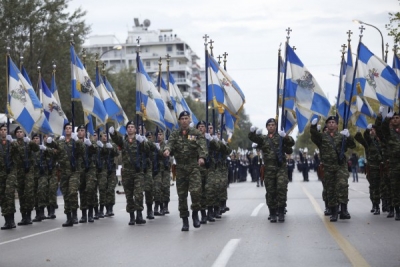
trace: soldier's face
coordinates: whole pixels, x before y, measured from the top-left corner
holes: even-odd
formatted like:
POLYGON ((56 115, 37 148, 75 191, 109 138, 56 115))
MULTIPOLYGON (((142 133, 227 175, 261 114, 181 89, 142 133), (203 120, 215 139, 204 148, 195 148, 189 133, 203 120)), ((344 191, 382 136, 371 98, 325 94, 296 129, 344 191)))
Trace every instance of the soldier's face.
POLYGON ((206 131, 206 129, 205 125, 201 124, 202 125, 199 125, 197 129, 202 133, 204 134, 206 131))
POLYGON ((149 141, 152 141, 152 135, 150 135, 146 137, 149 141))
POLYGON ((276 132, 276 124, 273 122, 269 122, 271 123, 268 123, 266 127, 268 132, 268 133, 272 133, 276 132))
POLYGON ((37 136, 36 135, 33 139, 33 140, 36 144, 40 144, 40 138, 37 136))
POLYGON ((101 136, 101 141, 103 142, 107 142, 107 136, 104 132, 101 136))
POLYGON ((376 136, 376 132, 375 128, 371 128, 370 133, 371 136, 376 136))
POLYGON ((16 133, 16 137, 19 138, 23 138, 24 136, 24 132, 22 130, 18 130, 16 133))
POLYGON ((158 137, 158 141, 160 142, 164 141, 164 134, 161 132, 159 132, 157 136, 158 137))
POLYGON ((214 130, 213 132, 213 126, 209 126, 208 129, 209 134, 212 135, 213 135, 214 130))
POLYGON ((78 138, 84 138, 86 135, 86 130, 82 128, 78 130, 78 138))
POLYGON ((133 125, 128 125, 127 129, 128 135, 132 135, 136 134, 136 127, 133 125))
POLYGON ((5 138, 7 134, 7 128, 6 127, 2 127, 0 130, 0 134, 2 138, 5 138))
POLYGON ((180 126, 185 129, 187 129, 189 127, 190 121, 190 117, 188 116, 182 116, 179 120, 180 126))
POLYGON ((395 115, 394 117, 393 115, 391 122, 393 126, 393 127, 397 128, 400 124, 400 117, 399 115, 395 115))
POLYGON ((66 126, 64 132, 65 130, 65 134, 69 136, 70 134, 71 136, 72 130, 72 126, 66 126))
POLYGON ((329 132, 332 132, 337 130, 338 126, 335 120, 329 120, 326 125, 329 132))
POLYGON ((96 133, 93 135, 93 140, 95 143, 98 139, 98 137, 96 133))

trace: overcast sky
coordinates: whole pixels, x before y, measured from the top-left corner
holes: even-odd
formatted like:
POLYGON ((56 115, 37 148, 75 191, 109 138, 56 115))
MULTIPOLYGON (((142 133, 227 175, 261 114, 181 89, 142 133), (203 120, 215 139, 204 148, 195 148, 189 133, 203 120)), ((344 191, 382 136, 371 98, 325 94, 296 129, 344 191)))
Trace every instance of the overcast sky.
MULTIPOLYGON (((133 27, 133 19, 137 17, 142 23, 145 18, 152 22, 148 30, 165 29, 173 29, 175 34, 190 45, 201 58, 199 62, 204 67, 204 46, 202 36, 207 33, 214 42, 214 56, 228 52, 227 71, 240 86, 246 97, 245 110, 254 125, 265 129, 265 123, 268 118, 275 116, 276 102, 277 56, 280 43, 284 44, 286 35, 285 29, 289 27, 293 30, 290 36, 290 44, 295 46, 297 55, 315 78, 333 105, 338 88, 338 78, 331 74, 338 75, 341 56, 340 50, 342 44, 347 44, 347 31, 352 30, 352 49, 355 54, 359 39, 359 25, 352 22, 354 18, 378 27, 383 34, 385 44, 389 43, 391 51, 394 39, 388 36, 385 26, 389 21, 389 12, 398 12, 400 7, 398 0, 337 0, 333 1, 319 0, 251 0, 243 1, 221 0, 203 0, 199 1, 187 0, 155 0, 143 1, 121 0, 108 1, 102 0, 72 0, 69 5, 70 11, 80 7, 88 12, 85 20, 92 28, 91 35, 114 34, 120 42, 124 43, 129 29, 133 27)), ((377 56, 381 55, 381 38, 379 32, 374 28, 366 26, 362 42, 377 56)), ((394 52, 389 52, 388 61, 391 65, 394 52)))

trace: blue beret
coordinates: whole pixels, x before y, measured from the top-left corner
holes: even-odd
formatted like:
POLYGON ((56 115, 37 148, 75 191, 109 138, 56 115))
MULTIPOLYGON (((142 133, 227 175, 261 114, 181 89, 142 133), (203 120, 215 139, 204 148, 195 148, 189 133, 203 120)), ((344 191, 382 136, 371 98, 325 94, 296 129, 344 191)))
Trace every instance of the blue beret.
POLYGON ((329 116, 326 120, 325 122, 327 125, 328 121, 333 120, 337 123, 338 123, 338 120, 336 116, 329 116))
POLYGON ((272 122, 276 124, 276 120, 273 118, 271 118, 267 120, 266 125, 266 127, 269 123, 273 123, 272 122))
POLYGON ((179 119, 180 121, 181 117, 185 116, 189 116, 190 118, 190 113, 187 111, 182 111, 179 115, 178 121, 179 119))

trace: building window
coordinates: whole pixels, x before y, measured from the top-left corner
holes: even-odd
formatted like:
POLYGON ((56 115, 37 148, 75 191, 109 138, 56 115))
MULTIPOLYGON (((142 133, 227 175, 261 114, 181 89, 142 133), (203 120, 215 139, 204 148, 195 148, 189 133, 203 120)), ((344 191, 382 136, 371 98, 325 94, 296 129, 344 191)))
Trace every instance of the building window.
POLYGON ((173 50, 172 45, 167 45, 167 52, 172 52, 173 50))
POLYGON ((145 64, 148 69, 151 65, 151 62, 150 61, 146 61, 145 64))

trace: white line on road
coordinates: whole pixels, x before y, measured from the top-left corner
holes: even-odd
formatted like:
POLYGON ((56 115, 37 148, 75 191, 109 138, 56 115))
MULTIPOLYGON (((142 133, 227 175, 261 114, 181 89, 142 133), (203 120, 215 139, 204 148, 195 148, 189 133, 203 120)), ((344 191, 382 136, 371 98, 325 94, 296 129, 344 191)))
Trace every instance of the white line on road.
POLYGON ((260 210, 264 205, 264 203, 260 203, 253 211, 251 214, 251 216, 255 217, 256 216, 257 216, 260 210))
POLYGON ((51 232, 61 229, 62 228, 54 228, 56 229, 52 229, 47 231, 41 232, 34 234, 23 237, 22 237, 15 239, 7 241, 0 243, 0 246, 6 244, 22 240, 30 238, 36 236, 51 232))
POLYGON ((225 246, 219 255, 217 259, 212 266, 213 267, 225 267, 227 264, 230 258, 234 252, 240 241, 240 239, 231 239, 225 246))

